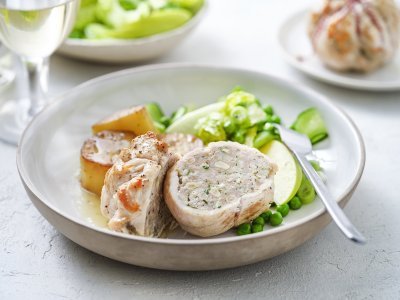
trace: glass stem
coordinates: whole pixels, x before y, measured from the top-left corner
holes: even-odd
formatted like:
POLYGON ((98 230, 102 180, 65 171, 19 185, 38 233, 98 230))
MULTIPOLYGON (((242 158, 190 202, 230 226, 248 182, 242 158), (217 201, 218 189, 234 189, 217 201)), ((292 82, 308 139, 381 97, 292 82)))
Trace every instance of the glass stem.
POLYGON ((22 61, 26 69, 28 78, 28 85, 30 105, 28 113, 28 117, 31 118, 41 111, 48 102, 46 97, 48 85, 49 58, 33 58, 23 57, 22 61))

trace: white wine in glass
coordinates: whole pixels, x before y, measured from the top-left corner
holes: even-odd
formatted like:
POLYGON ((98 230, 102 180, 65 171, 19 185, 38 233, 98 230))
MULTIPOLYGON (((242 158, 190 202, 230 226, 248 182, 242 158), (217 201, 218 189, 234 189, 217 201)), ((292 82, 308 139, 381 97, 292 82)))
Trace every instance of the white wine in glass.
POLYGON ((54 52, 71 30, 79 7, 79 0, 0 0, 0 41, 20 57, 27 71, 29 92, 28 99, 20 99, 8 101, 0 111, 0 139, 12 144, 17 144, 21 133, 30 121, 48 102, 46 97, 48 77, 48 66, 49 56, 54 52))

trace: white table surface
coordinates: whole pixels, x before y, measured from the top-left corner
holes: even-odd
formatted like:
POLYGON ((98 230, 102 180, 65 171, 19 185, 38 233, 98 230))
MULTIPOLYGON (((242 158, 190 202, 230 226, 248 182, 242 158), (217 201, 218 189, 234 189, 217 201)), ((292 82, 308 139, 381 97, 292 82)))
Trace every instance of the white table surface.
MULTIPOLYGON (((280 23, 287 15, 312 2, 311 0, 283 1, 261 0, 213 0, 206 20, 179 48, 155 62, 197 62, 241 67, 263 71, 309 86, 331 98, 335 103, 346 110, 360 128, 366 144, 367 160, 365 171, 358 188, 345 210, 350 218, 368 238, 367 246, 357 246, 347 241, 332 223, 317 236, 291 252, 260 263, 235 269, 208 272, 186 273, 152 270, 119 263, 95 254, 75 244, 57 232, 35 209, 26 195, 18 176, 15 164, 15 148, 0 144, 0 265, 0 299, 126 299, 130 298, 153 299, 252 298, 291 299, 400 299, 400 93, 382 93, 360 92, 338 88, 314 81, 291 69, 283 60, 276 41, 276 33, 280 23)), ((55 55, 51 61, 50 94, 55 95, 69 89, 86 80, 127 66, 105 66, 75 61, 55 55)), ((0 99, 7 97, 2 93, 0 99)))

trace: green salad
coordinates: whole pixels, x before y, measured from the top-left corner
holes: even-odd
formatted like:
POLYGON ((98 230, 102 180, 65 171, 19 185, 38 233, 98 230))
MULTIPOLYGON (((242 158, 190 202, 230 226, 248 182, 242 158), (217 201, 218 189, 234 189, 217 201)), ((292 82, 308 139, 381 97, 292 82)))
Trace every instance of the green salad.
MULTIPOLYGON (((243 235, 263 231, 265 225, 276 226, 280 225, 285 217, 293 210, 298 210, 303 206, 314 201, 316 193, 311 183, 303 173, 298 163, 286 146, 281 142, 279 134, 273 125, 275 123, 281 124, 282 120, 271 105, 262 103, 256 96, 237 87, 229 94, 221 98, 215 103, 193 110, 183 106, 178 109, 170 116, 165 115, 157 103, 151 103, 147 105, 147 110, 160 132, 172 133, 176 132, 196 135, 206 144, 219 141, 234 141, 258 149, 276 162, 279 170, 275 176, 275 185, 274 202, 270 210, 264 212, 250 223, 240 225, 237 229, 237 235, 243 235)), ((290 127, 294 130, 308 136, 313 145, 324 140, 328 137, 328 132, 321 115, 316 108, 309 108, 299 114, 296 119, 290 127)), ((317 161, 311 161, 313 166, 317 172, 322 172, 321 167, 317 161)))
POLYGON ((72 32, 69 38, 92 39, 132 39, 145 37, 164 32, 180 27, 187 22, 197 13, 204 3, 204 0, 82 0, 75 24, 72 32))

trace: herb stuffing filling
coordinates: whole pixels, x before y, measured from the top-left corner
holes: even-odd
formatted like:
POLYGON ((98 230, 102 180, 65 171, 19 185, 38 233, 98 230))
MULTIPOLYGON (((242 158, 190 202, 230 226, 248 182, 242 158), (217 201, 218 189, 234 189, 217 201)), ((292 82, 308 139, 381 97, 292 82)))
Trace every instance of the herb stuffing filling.
POLYGON ((251 154, 236 146, 232 143, 227 146, 221 147, 213 147, 206 150, 199 151, 191 157, 181 159, 178 163, 177 167, 179 183, 178 189, 179 197, 186 205, 195 209, 199 209, 208 210, 217 209, 232 202, 245 195, 251 194, 258 190, 261 184, 265 183, 266 178, 270 177, 271 169, 271 165, 264 155, 257 151, 249 148, 251 154))

